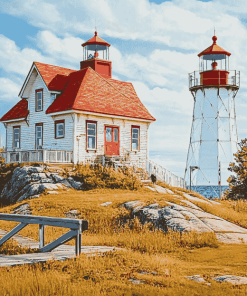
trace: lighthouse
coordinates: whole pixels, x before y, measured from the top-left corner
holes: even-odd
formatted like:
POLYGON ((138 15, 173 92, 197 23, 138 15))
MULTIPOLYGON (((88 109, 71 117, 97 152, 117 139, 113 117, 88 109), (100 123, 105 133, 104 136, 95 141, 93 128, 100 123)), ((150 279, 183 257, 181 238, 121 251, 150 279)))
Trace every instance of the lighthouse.
POLYGON ((215 198, 220 196, 222 191, 226 189, 228 184, 227 181, 231 173, 228 171, 229 163, 233 161, 233 155, 237 150, 237 141, 238 143, 237 131, 235 105, 235 98, 240 86, 240 73, 235 70, 230 70, 230 59, 231 53, 225 50, 217 44, 217 36, 212 36, 213 44, 202 52, 198 54, 199 60, 199 71, 195 71, 189 74, 189 89, 194 99, 194 105, 191 132, 185 172, 185 179, 188 185, 194 190, 209 198, 215 198))

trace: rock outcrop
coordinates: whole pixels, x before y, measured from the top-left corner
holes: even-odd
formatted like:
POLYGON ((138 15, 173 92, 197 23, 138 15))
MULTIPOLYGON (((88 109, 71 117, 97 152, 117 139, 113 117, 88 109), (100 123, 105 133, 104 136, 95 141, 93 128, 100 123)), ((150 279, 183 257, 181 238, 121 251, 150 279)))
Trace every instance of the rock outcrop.
POLYGON ((57 189, 66 187, 73 188, 79 190, 83 189, 82 183, 76 181, 71 177, 67 178, 60 175, 56 172, 49 171, 49 167, 44 168, 44 166, 37 167, 31 166, 25 166, 21 167, 17 167, 14 171, 11 179, 4 187, 0 196, 0 202, 5 203, 12 203, 30 198, 35 198, 46 190, 52 191, 57 189))
MULTIPOLYGON (((226 243, 236 243, 247 242, 247 229, 234 224, 219 217, 206 212, 191 202, 191 201, 179 198, 178 203, 186 204, 186 206, 166 201, 167 206, 161 208, 158 203, 147 205, 149 206, 144 206, 143 202, 137 200, 126 202, 120 206, 122 206, 129 210, 132 218, 138 217, 142 224, 151 223, 157 228, 165 232, 166 232, 170 229, 174 231, 185 232, 195 231, 200 232, 214 232, 219 240, 226 243)), ((189 199, 189 193, 184 195, 189 199)), ((193 196, 191 200, 193 200, 193 196)))

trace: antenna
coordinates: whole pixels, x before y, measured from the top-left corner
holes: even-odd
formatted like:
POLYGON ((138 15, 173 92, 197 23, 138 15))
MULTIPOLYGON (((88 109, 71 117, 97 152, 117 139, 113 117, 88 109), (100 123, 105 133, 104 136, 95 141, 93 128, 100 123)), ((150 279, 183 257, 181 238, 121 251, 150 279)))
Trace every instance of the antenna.
POLYGON ((215 35, 215 26, 214 28, 214 37, 215 35))

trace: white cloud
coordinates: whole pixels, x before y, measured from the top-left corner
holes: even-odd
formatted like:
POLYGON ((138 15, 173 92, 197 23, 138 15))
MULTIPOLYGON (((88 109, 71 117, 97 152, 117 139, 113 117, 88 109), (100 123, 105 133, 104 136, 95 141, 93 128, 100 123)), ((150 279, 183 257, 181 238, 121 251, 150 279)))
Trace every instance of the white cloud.
POLYGON ((0 34, 0 67, 7 72, 11 72, 23 75, 27 75, 28 72, 31 66, 33 61, 45 62, 49 63, 53 63, 54 59, 50 58, 44 56, 36 50, 29 48, 19 49, 21 48, 17 47, 14 41, 0 34))
POLYGON ((153 42, 160 42, 171 46, 197 48, 197 42, 190 42, 191 33, 195 33, 199 36, 206 33, 208 30, 213 28, 213 23, 210 17, 214 17, 212 12, 207 16, 198 16, 197 13, 168 1, 161 4, 157 5, 146 0, 121 0, 117 1, 113 0, 96 0, 90 1, 72 0, 64 2, 59 0, 46 1, 38 0, 21 1, 11 0, 2 0, 1 10, 12 15, 21 17, 34 26, 61 34, 66 32, 81 33, 90 33, 96 24, 101 36, 109 36, 123 39, 142 40, 153 42), (175 38, 179 32, 180 38, 175 38))
POLYGON ((44 30, 46 31, 40 31, 37 36, 36 39, 38 47, 45 53, 59 60, 59 59, 67 61, 71 63, 79 63, 79 61, 83 59, 83 49, 81 45, 84 41, 83 39, 74 37, 69 35, 65 36, 64 38, 60 38, 50 31, 44 30))
POLYGON ((0 90, 1 88, 0 97, 0 101, 9 101, 16 102, 19 100, 18 95, 18 94, 20 90, 20 85, 7 78, 0 78, 0 90))
POLYGON ((23 1, 15 0, 1 0, 0 9, 4 12, 12 15, 26 18, 27 21, 34 26, 42 28, 45 28, 48 24, 52 25, 63 21, 61 18, 59 13, 55 5, 49 3, 44 1, 34 0, 23 1))

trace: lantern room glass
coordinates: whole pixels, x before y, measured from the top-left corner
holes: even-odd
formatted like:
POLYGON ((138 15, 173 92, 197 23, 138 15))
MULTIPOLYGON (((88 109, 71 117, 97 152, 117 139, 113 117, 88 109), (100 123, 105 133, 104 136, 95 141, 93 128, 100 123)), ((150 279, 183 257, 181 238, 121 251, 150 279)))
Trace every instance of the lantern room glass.
POLYGON ((200 57, 199 58, 199 68, 200 72, 211 71, 213 70, 212 64, 215 62, 217 63, 216 71, 217 70, 229 71, 229 56, 228 56, 224 54, 210 54, 208 55, 203 55, 200 57))
POLYGON ((109 60, 109 47, 105 45, 93 44, 89 44, 91 45, 88 45, 83 48, 84 52, 84 60, 92 59, 96 57, 100 59, 107 60, 109 60))

